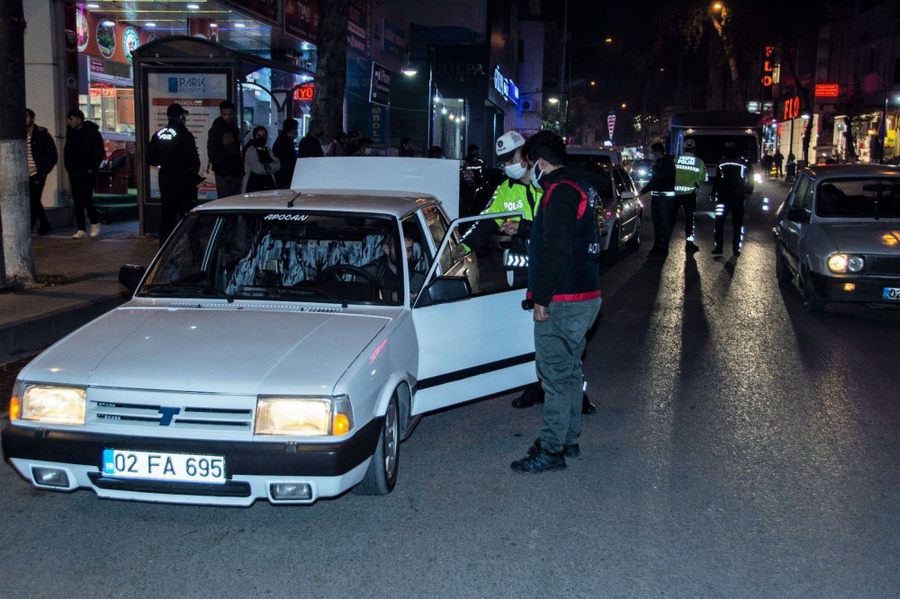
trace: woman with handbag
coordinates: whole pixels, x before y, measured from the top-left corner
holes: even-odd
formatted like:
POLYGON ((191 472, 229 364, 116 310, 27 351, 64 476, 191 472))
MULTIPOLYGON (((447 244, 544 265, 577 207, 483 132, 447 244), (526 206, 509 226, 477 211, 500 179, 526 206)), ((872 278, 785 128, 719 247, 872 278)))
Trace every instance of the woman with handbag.
POLYGON ((276 189, 277 185, 274 175, 280 168, 280 161, 273 154, 267 145, 267 129, 262 126, 258 126, 253 129, 252 140, 245 150, 244 160, 245 170, 247 177, 245 188, 246 193, 258 191, 276 189))

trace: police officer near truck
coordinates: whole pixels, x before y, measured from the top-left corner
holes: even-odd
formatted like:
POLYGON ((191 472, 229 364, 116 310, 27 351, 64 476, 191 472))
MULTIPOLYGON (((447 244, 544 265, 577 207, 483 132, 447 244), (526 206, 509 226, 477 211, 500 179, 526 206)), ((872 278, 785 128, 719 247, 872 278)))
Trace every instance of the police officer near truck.
POLYGON ((675 204, 670 220, 673 224, 679 208, 683 209, 685 226, 686 252, 696 252, 699 248, 695 242, 695 213, 697 206, 697 195, 700 183, 706 180, 706 167, 704 161, 694 155, 695 141, 689 138, 684 141, 684 152, 675 159, 675 204))
POLYGON ((161 218, 159 232, 160 245, 162 245, 179 221, 196 205, 198 197, 197 184, 204 179, 199 174, 200 160, 194 136, 186 127, 186 118, 188 113, 179 103, 173 103, 167 107, 168 124, 151 137, 148 164, 160 167, 158 176, 161 207, 161 218))
POLYGON ((743 219, 744 215, 744 203, 746 198, 753 190, 753 184, 751 170, 747 161, 739 153, 735 144, 730 142, 725 144, 724 155, 717 166, 716 174, 712 184, 712 192, 715 199, 715 248, 711 251, 713 255, 723 255, 724 229, 724 224, 727 217, 731 214, 732 222, 732 252, 735 257, 740 256, 744 235, 743 219))

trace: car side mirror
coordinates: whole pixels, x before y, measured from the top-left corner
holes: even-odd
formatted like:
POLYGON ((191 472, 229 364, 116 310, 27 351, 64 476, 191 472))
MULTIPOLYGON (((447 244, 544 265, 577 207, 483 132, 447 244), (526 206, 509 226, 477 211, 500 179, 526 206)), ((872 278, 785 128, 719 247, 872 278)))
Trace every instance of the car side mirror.
POLYGON ((472 293, 471 287, 467 278, 463 276, 447 276, 435 278, 429 286, 422 291, 417 306, 426 306, 433 305, 461 300, 470 297, 472 293))
POLYGON ((621 199, 624 200, 632 200, 636 197, 634 192, 628 191, 626 191, 621 193, 621 199))
POLYGON ((131 264, 126 264, 120 268, 118 281, 132 293, 134 293, 143 277, 146 272, 146 266, 131 264))
POLYGON ((809 222, 808 214, 805 209, 799 208, 792 208, 787 211, 787 219, 791 221, 798 222, 809 222))

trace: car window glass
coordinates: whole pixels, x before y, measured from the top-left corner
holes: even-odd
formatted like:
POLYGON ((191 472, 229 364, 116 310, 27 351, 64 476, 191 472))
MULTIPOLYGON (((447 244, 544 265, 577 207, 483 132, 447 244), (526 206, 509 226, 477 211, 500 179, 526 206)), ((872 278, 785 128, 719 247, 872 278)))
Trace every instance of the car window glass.
POLYGON ((801 207, 805 210, 812 211, 815 187, 815 183, 810 179, 804 189, 801 200, 801 207))
POLYGON ((449 225, 446 221, 442 212, 437 206, 432 205, 427 207, 422 210, 422 214, 425 220, 427 226, 434 241, 435 247, 439 247, 442 242, 449 225))
POLYGON ((817 194, 816 214, 823 217, 864 218, 900 218, 900 180, 884 178, 855 178, 853 179, 831 180, 823 182, 819 187, 817 194))
POLYGON ((401 220, 401 224, 410 276, 410 292, 413 298, 418 294, 425 280, 425 276, 431 265, 430 254, 426 249, 425 237, 419 221, 413 214, 401 220))
POLYGON ((802 207, 802 203, 805 192, 809 182, 808 178, 804 175, 799 179, 797 184, 794 189, 789 208, 793 209, 802 207))
POLYGON ((618 192, 618 195, 621 196, 624 192, 628 190, 623 179, 622 175, 618 169, 613 169, 613 182, 618 192))
POLYGON ((261 210, 242 212, 200 212, 191 214, 166 245, 137 295, 149 297, 213 297, 240 299, 398 305, 402 303, 402 256, 396 220, 386 217, 351 214, 261 210))

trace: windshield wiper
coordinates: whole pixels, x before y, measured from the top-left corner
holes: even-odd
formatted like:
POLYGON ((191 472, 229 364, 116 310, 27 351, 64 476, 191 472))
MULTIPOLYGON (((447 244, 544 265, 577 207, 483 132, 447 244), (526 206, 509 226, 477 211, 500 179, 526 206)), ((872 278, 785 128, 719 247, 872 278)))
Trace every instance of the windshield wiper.
POLYGON ((233 301, 233 296, 218 290, 208 284, 204 283, 167 282, 165 283, 155 283, 147 284, 142 287, 141 291, 153 295, 189 291, 196 292, 204 296, 228 299, 229 301, 233 301))

